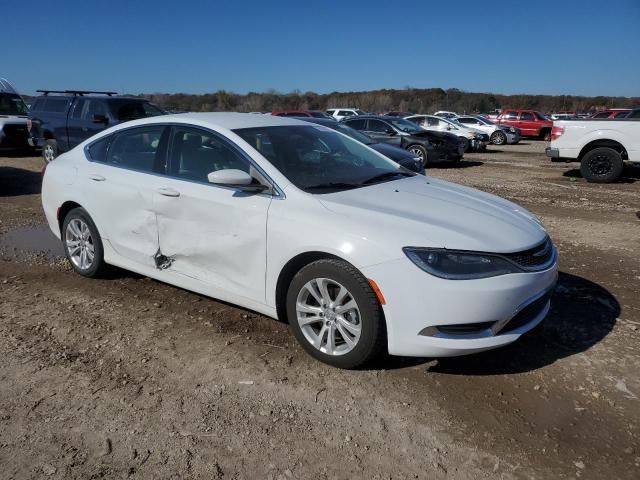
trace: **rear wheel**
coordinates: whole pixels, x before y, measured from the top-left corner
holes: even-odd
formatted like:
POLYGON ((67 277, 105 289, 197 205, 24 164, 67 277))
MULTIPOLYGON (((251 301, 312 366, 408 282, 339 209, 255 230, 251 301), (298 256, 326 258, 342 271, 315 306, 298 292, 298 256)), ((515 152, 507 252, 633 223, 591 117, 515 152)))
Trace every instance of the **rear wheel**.
POLYGON ((42 148, 42 153, 44 161, 47 164, 54 160, 58 156, 59 152, 57 144, 57 140, 49 139, 45 141, 45 142, 42 148))
POLYGON ((427 149, 420 145, 415 144, 417 145, 411 145, 407 147, 407 151, 414 155, 422 160, 423 160, 423 164, 426 166, 428 162, 428 156, 427 149))
POLYGON ((71 210, 67 215, 63 223, 61 232, 63 244, 67 258, 75 271, 81 275, 88 277, 98 277, 103 273, 106 267, 103 255, 103 246, 97 229, 89 215, 83 208, 78 207, 71 210))
POLYGON ((597 183, 608 183, 617 180, 621 175, 624 167, 624 163, 620 154, 616 150, 606 147, 599 147, 588 152, 582 159, 581 164, 580 171, 582 175, 588 182, 597 183))
POLYGON ((325 363, 341 368, 357 368, 369 362, 383 351, 386 337, 382 308, 372 288, 365 277, 354 267, 348 263, 338 259, 322 259, 314 262, 302 268, 294 277, 288 289, 286 304, 288 320, 295 336, 304 349, 313 357, 325 363))
POLYGON ((548 142, 551 141, 551 130, 549 129, 542 129, 540 132, 540 138, 544 139, 543 140, 548 142))
POLYGON ((507 139, 506 135, 503 131, 499 130, 496 130, 491 136, 490 140, 492 144, 497 145, 502 145, 506 143, 507 139))

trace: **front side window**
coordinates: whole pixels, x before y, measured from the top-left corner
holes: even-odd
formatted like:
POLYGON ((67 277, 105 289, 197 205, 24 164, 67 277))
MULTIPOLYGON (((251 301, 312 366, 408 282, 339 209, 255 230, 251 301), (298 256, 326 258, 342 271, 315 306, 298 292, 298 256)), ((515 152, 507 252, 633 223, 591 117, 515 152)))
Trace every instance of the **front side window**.
POLYGON ((109 147, 105 163, 115 166, 127 168, 144 172, 164 173, 165 167, 164 156, 159 148, 161 139, 166 127, 161 125, 130 129, 114 134, 109 147))
POLYGON ((142 101, 128 101, 112 101, 110 104, 114 117, 118 119, 119 122, 124 122, 137 119, 163 115, 165 112, 150 102, 142 101))
POLYGON ((631 118, 636 119, 640 118, 640 109, 630 112, 626 117, 627 118, 631 118))
POLYGON ((619 112, 615 114, 614 113, 614 118, 628 118, 629 112, 623 111, 625 112, 619 112))
POLYGON ((105 105, 103 101, 98 99, 85 99, 84 104, 82 108, 80 116, 82 120, 92 122, 96 116, 103 117, 107 117, 107 110, 105 105))
POLYGON ((414 175, 395 163, 372 151, 361 143, 339 134, 333 130, 322 126, 308 125, 310 126, 280 126, 249 128, 233 130, 258 151, 276 168, 298 188, 313 194, 327 193, 359 187, 414 175))
POLYGON ((170 144, 170 175, 180 178, 197 182, 208 183, 208 175, 213 172, 225 169, 236 169, 251 174, 251 165, 238 151, 237 149, 213 133, 193 127, 175 127, 170 144))
POLYGON ((408 133, 415 133, 422 132, 424 131, 414 124, 414 123, 402 118, 398 118, 390 120, 390 122, 393 126, 402 131, 408 133))
POLYGON ((536 112, 538 111, 534 112, 538 119, 544 121, 550 121, 550 120, 547 116, 540 112, 536 112))
POLYGON ((387 124, 386 123, 379 120, 373 120, 371 118, 368 122, 367 132, 368 131, 380 133, 385 133, 388 132, 386 131, 391 129, 391 127, 387 124))
POLYGON ((504 114, 503 118, 506 120, 517 120, 518 117, 517 112, 513 111, 508 111, 504 114))

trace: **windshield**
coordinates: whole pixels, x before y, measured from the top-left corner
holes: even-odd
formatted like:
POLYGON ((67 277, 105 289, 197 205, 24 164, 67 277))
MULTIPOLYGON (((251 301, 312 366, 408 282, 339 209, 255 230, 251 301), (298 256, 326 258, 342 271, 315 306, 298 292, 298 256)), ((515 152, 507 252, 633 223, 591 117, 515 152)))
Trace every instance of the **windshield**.
POLYGON ((424 130, 419 127, 414 123, 408 120, 399 118, 394 118, 386 120, 400 130, 407 133, 422 133, 424 130))
POLYGON ((297 187, 309 193, 320 194, 355 188, 414 175, 402 167, 358 142, 325 127, 311 125, 307 126, 278 126, 238 129, 233 131, 256 149, 276 168, 297 187))
POLYGON ((26 115, 28 112, 26 105, 20 96, 16 94, 12 93, 0 93, 0 114, 5 115, 26 115))
POLYGON ((479 116, 472 117, 485 125, 495 125, 495 123, 485 117, 479 116))
POLYGON ((541 113, 536 111, 535 113, 539 119, 543 120, 547 120, 550 121, 550 119, 545 115, 541 113))
POLYGON ((112 106, 112 110, 119 121, 123 122, 136 119, 157 116, 166 114, 165 112, 150 102, 142 101, 125 101, 121 102, 114 102, 112 106))

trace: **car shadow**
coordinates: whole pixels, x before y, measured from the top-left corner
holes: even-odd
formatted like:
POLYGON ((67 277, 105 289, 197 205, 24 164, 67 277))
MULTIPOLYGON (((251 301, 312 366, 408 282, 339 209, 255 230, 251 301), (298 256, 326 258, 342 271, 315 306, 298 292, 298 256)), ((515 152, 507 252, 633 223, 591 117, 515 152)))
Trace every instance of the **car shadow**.
POLYGON ((484 162, 480 161, 470 160, 465 160, 463 159, 458 161, 451 161, 441 162, 434 164, 428 165, 427 171, 431 169, 454 168, 467 168, 479 166, 484 165, 484 162))
MULTIPOLYGON (((630 184, 634 183, 640 179, 640 166, 628 164, 625 164, 621 177, 614 183, 630 184)), ((579 168, 573 168, 563 172, 562 176, 569 178, 583 178, 580 172, 579 168)))
POLYGON ((611 292, 596 283, 581 277, 561 272, 556 289, 551 300, 551 310, 544 322, 509 346, 481 353, 460 357, 441 358, 436 360, 424 358, 387 357, 385 362, 371 366, 375 368, 390 369, 404 368, 432 362, 426 369, 430 372, 452 375, 471 375, 478 376, 522 373, 538 369, 562 359, 587 350, 605 338, 613 328, 621 312, 620 304, 611 292))
POLYGON ((0 197, 37 194, 41 192, 42 177, 41 173, 19 168, 6 166, 0 166, 0 197))

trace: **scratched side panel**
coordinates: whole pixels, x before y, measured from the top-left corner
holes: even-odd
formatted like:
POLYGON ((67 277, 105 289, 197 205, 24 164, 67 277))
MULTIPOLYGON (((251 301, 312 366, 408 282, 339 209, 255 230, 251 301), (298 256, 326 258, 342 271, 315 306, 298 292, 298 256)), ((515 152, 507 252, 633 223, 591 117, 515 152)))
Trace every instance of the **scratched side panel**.
POLYGON ((167 179, 166 186, 180 191, 180 197, 165 197, 157 194, 155 202, 160 243, 160 252, 169 262, 168 270, 197 279, 213 287, 212 296, 217 288, 264 303, 265 299, 266 227, 267 212, 272 198, 262 195, 247 195, 225 188, 167 179))

